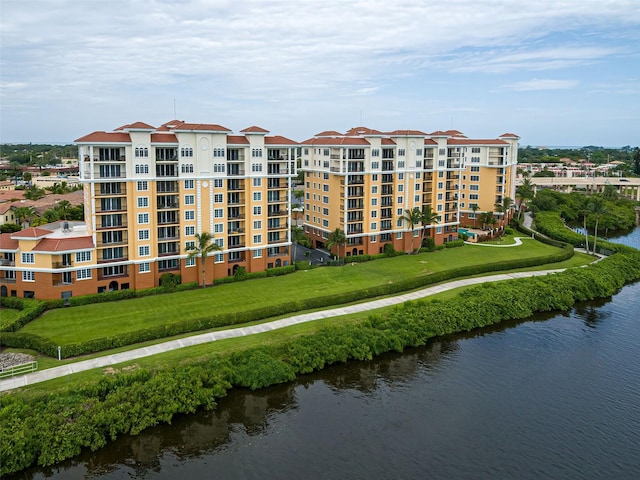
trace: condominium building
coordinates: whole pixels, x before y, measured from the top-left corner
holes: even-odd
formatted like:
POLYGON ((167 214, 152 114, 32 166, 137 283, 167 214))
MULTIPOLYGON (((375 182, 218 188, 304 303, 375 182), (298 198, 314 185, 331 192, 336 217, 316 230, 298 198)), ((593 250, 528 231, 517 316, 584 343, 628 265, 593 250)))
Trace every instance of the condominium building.
POLYGON ((428 233, 437 244, 458 239, 458 226, 471 226, 476 215, 482 212, 495 212, 506 196, 514 199, 518 141, 519 137, 513 134, 505 134, 495 139, 470 139, 455 130, 433 132, 429 134, 415 130, 401 130, 382 132, 359 126, 343 134, 335 131, 325 131, 302 143, 301 167, 305 172, 304 228, 314 246, 321 247, 326 244, 329 234, 337 228, 346 233, 346 255, 375 254, 383 251, 385 244, 391 244, 395 249, 408 251, 411 247, 418 248, 422 225, 416 224, 412 232, 403 217, 409 209, 429 207, 438 215, 438 222, 428 226, 428 233))
POLYGON ((210 232, 221 250, 208 257, 206 264, 206 278, 209 284, 214 278, 230 276, 241 266, 249 273, 290 264, 289 230, 291 205, 289 193, 290 179, 296 175, 296 142, 281 136, 270 136, 268 131, 259 127, 250 127, 234 135, 232 131, 220 125, 187 123, 175 120, 156 127, 140 122, 120 127, 111 132, 93 132, 76 140, 79 149, 80 179, 84 186, 85 223, 60 222, 11 234, 0 235, 0 294, 46 298, 58 298, 130 288, 139 289, 157 286, 164 273, 180 274, 183 282, 201 281, 201 268, 196 258, 188 258, 188 249, 195 244, 197 233, 210 232))

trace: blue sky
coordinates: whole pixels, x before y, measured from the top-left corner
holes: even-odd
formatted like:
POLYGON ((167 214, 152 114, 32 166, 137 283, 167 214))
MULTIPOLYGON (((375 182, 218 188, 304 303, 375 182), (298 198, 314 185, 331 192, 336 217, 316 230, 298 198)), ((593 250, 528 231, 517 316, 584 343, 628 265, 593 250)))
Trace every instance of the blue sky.
POLYGON ((78 0, 2 0, 0 7, 0 142, 66 143, 95 130, 111 130, 123 124, 141 121, 158 126, 175 117, 190 122, 217 123, 236 131, 255 124, 300 142, 323 130, 344 131, 359 124, 380 130, 417 129, 427 132, 454 128, 473 138, 494 138, 507 131, 520 135, 522 145, 586 145, 619 146, 640 144, 640 3, 636 0, 421 0, 320 0, 204 0, 100 1, 78 0))

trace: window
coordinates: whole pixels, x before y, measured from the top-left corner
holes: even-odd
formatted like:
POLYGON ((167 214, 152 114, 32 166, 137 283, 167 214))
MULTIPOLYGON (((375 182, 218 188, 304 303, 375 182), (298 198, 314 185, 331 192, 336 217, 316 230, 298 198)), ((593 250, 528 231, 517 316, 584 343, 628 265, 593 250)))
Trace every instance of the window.
POLYGON ((186 226, 185 229, 185 235, 188 236, 194 236, 195 234, 195 226, 186 226))
POLYGON ((218 163, 214 164, 214 173, 224 173, 225 171, 225 164, 216 164, 218 163))
POLYGON ((217 218, 222 218, 223 216, 223 209, 219 208, 220 209, 214 209, 214 217, 217 218))
POLYGON ((372 156, 375 157, 379 157, 380 154, 380 150, 378 149, 372 149, 372 156))
POLYGON ((327 196, 323 196, 323 203, 328 204, 329 202, 329 197, 327 196))
POLYGON ((135 167, 135 173, 138 174, 149 173, 149 166, 144 164, 136 164, 135 167))
POLYGON ((223 194, 214 194, 214 202, 217 203, 222 203, 224 198, 223 194))
POLYGON ((470 200, 477 200, 479 199, 479 195, 477 194, 470 194, 469 197, 470 200))
POLYGON ((379 169, 379 161, 375 161, 371 162, 371 168, 374 169, 379 169))
POLYGON ((415 202, 419 202, 420 200, 420 195, 414 195, 414 200, 415 202))
POLYGON ((262 228, 262 221, 260 220, 255 220, 257 221, 253 221, 253 229, 258 230, 262 228))
POLYGON ((469 188, 469 190, 473 191, 477 191, 479 190, 479 186, 477 185, 470 185, 469 188))
POLYGON ((262 243, 262 235, 258 234, 253 236, 253 242, 254 244, 258 244, 262 243))
POLYGON ((196 262, 196 258, 194 257, 188 257, 185 261, 185 265, 186 267, 190 267, 195 266, 196 262))
POLYGON ((137 158, 144 157, 149 157, 148 148, 144 147, 136 147, 134 153, 135 157, 139 157, 137 158))
POLYGON ((253 214, 256 215, 261 215, 261 211, 262 212, 261 206, 254 206, 253 209, 253 214))
POLYGON ((442 189, 444 184, 442 183, 444 182, 438 182, 437 187, 438 189, 442 189))
POLYGON ((184 180, 184 188, 187 189, 194 189, 194 180, 192 179, 190 180, 184 180))
POLYGON ((185 250, 188 251, 193 250, 195 247, 195 241, 188 241, 186 242, 185 243, 185 250))
POLYGON ((322 223, 323 227, 328 227, 329 225, 329 221, 325 219, 326 220, 322 220, 322 223))
POLYGON ((471 162, 474 163, 479 163, 480 161, 480 157, 471 157, 471 162))
POLYGON ((372 181, 378 181, 378 174, 372 174, 372 181))
POLYGON ((184 197, 184 201, 185 205, 194 205, 195 203, 195 196, 191 194, 189 195, 185 195, 184 197))
POLYGON ((377 218, 377 212, 376 210, 372 210, 371 213, 371 218, 377 218))
POLYGON ((403 192, 404 190, 404 185, 400 184, 399 184, 397 188, 398 192, 403 192))
POLYGON ((225 157, 225 152, 224 148, 223 148, 218 147, 213 149, 213 156, 222 158, 225 157))
POLYGON ((146 262, 144 263, 139 264, 139 272, 141 273, 145 273, 150 272, 150 263, 146 262))
POLYGON ((257 163, 253 163, 252 166, 252 172, 262 172, 262 164, 257 163))
POLYGON ((138 181, 137 184, 137 191, 148 191, 148 182, 146 181, 138 181))
POLYGON ((148 213, 144 213, 142 214, 138 214, 138 224, 148 224, 149 222, 149 215, 148 213))
POLYGON ((143 257, 144 256, 149 256, 150 254, 150 247, 147 245, 143 246, 139 246, 139 256, 143 257))
POLYGON ((478 166, 471 166, 470 169, 471 172, 478 172, 480 171, 480 167, 478 166))
POLYGON ((92 270, 90 269, 82 269, 76 271, 76 278, 78 281, 92 278, 92 270))
POLYGON ((442 211, 443 207, 442 204, 438 204, 437 207, 437 211, 442 211))
POLYGON ((138 208, 144 208, 149 206, 148 197, 138 197, 137 202, 138 204, 138 208))
POLYGON ((370 227, 371 230, 376 230, 377 228, 377 222, 371 222, 370 227))
POLYGON ((92 252, 89 250, 84 250, 86 251, 82 251, 76 252, 75 259, 76 263, 81 263, 90 262, 92 257, 92 252))
POLYGON ((329 214, 329 209, 327 208, 323 208, 322 211, 323 215, 324 215, 328 216, 329 214))
POLYGON ((419 157, 423 155, 423 150, 421 149, 416 149, 416 156, 420 156, 419 157))
POLYGON ((216 223, 215 225, 214 223, 214 233, 223 233, 224 231, 224 224, 220 223, 216 223))
POLYGON ((328 192, 329 190, 329 185, 323 185, 323 190, 324 192, 328 192))
POLYGON ((32 264, 35 263, 35 255, 32 253, 22 253, 22 263, 28 264, 32 264))
POLYGON ((371 189, 371 193, 373 194, 377 194, 378 192, 378 187, 376 186, 372 186, 371 189))
POLYGON ((472 153, 480 153, 480 147, 472 147, 471 152, 472 153))
POLYGON ((398 196, 397 198, 397 202, 398 204, 402 204, 404 200, 403 197, 404 196, 398 196))
POLYGON ((443 198, 443 194, 442 193, 438 193, 437 195, 437 199, 440 200, 444 199, 443 198))
POLYGON ((373 206, 377 206, 378 204, 378 199, 376 198, 372 198, 371 201, 371 205, 373 206))
POLYGON ((261 192, 254 192, 253 195, 253 201, 261 201, 261 192))
POLYGON ((400 180, 404 180, 404 173, 398 173, 398 179, 400 180))
POLYGON ((471 175, 470 177, 470 181, 478 182, 479 180, 479 176, 477 175, 471 175))
POLYGON ((262 256, 262 249, 258 249, 253 251, 253 258, 261 258, 262 256))
POLYGON ((23 271, 23 281, 28 282, 35 282, 35 272, 31 271, 23 271))
POLYGON ((405 149, 398 149, 398 156, 405 156, 405 149))
POLYGON ((439 155, 441 155, 441 156, 446 154, 446 149, 442 148, 440 148, 439 151, 439 155))
POLYGON ((377 241, 377 235, 372 235, 371 238, 371 243, 376 243, 377 241))
POLYGON ((251 156, 255 158, 256 157, 262 157, 262 149, 260 148, 253 148, 252 151, 251 156))
POLYGON ((223 186, 223 180, 221 179, 214 179, 214 188, 222 188, 223 186))
POLYGON ((187 210, 184 212, 184 216, 185 220, 194 220, 195 218, 195 212, 192 210, 187 210))
POLYGON ((260 178, 254 178, 253 181, 253 186, 256 187, 261 187, 262 183, 262 179, 260 178))

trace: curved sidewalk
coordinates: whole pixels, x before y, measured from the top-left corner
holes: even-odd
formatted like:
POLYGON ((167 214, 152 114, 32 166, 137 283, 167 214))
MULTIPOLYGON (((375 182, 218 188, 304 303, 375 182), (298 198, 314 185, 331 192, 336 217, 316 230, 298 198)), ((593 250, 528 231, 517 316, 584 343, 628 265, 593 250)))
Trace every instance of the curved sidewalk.
POLYGON ((0 381, 0 391, 5 391, 38 383, 93 369, 105 367, 191 346, 203 344, 223 339, 239 337, 267 332, 294 325, 326 318, 373 310, 427 297, 442 292, 465 286, 475 285, 487 282, 495 282, 528 277, 541 276, 562 271, 565 269, 549 270, 511 273, 456 280, 400 295, 332 309, 291 316, 287 318, 250 326, 204 333, 134 349, 123 352, 68 364, 0 381))

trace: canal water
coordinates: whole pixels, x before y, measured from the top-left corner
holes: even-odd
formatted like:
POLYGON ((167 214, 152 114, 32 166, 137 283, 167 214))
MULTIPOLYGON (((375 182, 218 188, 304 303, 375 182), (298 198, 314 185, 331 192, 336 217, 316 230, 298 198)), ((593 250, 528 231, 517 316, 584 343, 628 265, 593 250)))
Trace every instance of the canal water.
MULTIPOLYGON (((16 478, 183 479, 201 478, 238 479, 610 479, 640 479, 640 283, 634 283, 607 300, 581 303, 569 313, 537 315, 525 321, 509 322, 468 334, 450 336, 404 353, 385 355, 374 361, 348 363, 306 376, 295 382, 255 392, 237 390, 221 401, 216 411, 180 417, 171 424, 150 429, 135 437, 124 437, 96 453, 89 452, 53 468, 31 469, 16 478)), ((640 247, 640 228, 626 237, 612 240, 640 247)))

